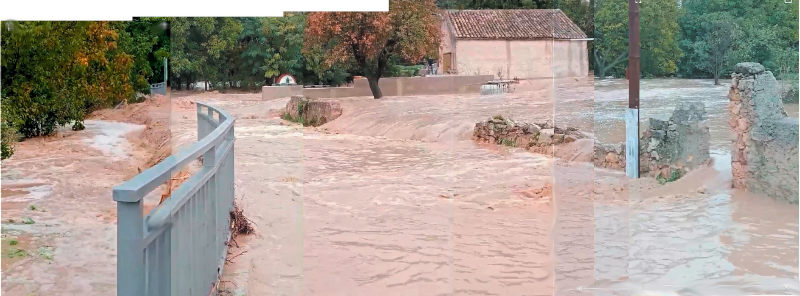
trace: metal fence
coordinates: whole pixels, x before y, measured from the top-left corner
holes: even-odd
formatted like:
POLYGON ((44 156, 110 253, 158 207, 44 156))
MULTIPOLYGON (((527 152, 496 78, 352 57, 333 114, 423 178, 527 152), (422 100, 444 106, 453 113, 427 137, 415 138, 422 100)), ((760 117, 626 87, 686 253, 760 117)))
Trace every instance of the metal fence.
POLYGON ((167 82, 160 82, 160 83, 150 84, 150 93, 153 94, 159 94, 166 95, 167 82))
POLYGON ((118 252, 117 257, 117 295, 208 295, 222 270, 227 250, 226 243, 230 236, 230 212, 233 208, 234 194, 234 118, 225 112, 201 103, 197 103, 198 133, 198 142, 175 154, 113 189, 113 198, 117 203, 118 252), (172 195, 148 215, 144 217, 142 202, 144 196, 168 180, 181 169, 202 155, 202 169, 190 177, 175 190, 172 195))

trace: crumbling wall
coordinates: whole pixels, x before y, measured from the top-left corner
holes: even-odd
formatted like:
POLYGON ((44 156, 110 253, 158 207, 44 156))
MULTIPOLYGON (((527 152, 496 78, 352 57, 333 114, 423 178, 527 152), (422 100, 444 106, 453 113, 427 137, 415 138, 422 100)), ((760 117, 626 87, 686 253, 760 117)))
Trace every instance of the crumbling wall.
POLYGON ((302 96, 292 96, 285 108, 285 111, 282 117, 287 120, 301 123, 305 126, 318 126, 331 121, 339 117, 342 113, 342 108, 338 101, 326 99, 309 99, 302 96))
POLYGON ((775 198, 787 200, 794 203, 798 202, 798 120, 787 117, 781 100, 777 83, 772 73, 757 63, 740 63, 735 66, 735 71, 732 76, 732 84, 728 95, 730 112, 729 123, 734 132, 735 138, 731 146, 732 160, 733 187, 761 193, 775 198))
MULTIPOLYGON (((710 161, 709 148, 710 132, 706 122, 706 112, 703 104, 699 102, 693 103, 681 102, 676 107, 668 121, 650 118, 642 129, 639 142, 640 174, 652 176, 665 181, 673 181, 692 169, 708 163, 710 161)), ((623 169, 625 165, 625 143, 616 144, 597 144, 594 148, 594 166, 618 169, 623 169)))
POLYGON ((490 143, 521 148, 535 152, 542 153, 551 153, 553 145, 572 142, 585 136, 577 128, 563 128, 555 127, 551 122, 539 123, 532 123, 514 122, 513 120, 497 115, 484 122, 480 122, 476 123, 473 134, 473 139, 479 142, 490 143))
POLYGON ((674 179, 681 176, 690 170, 706 164, 710 161, 709 147, 710 133, 706 121, 706 111, 703 103, 699 102, 692 103, 686 102, 681 102, 676 107, 670 119, 666 121, 650 118, 648 126, 642 139, 643 147, 640 147, 642 160, 640 164, 649 175, 666 179, 674 179))

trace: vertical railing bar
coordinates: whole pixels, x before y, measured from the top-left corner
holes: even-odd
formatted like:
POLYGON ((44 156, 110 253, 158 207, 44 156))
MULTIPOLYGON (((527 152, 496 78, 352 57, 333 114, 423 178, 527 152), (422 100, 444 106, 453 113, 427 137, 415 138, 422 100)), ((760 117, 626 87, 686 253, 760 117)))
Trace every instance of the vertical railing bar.
POLYGON ((142 243, 143 239, 143 231, 142 202, 140 200, 136 202, 117 202, 117 213, 118 217, 117 230, 118 231, 117 246, 118 253, 117 258, 117 271, 118 295, 123 296, 133 296, 144 295, 145 281, 145 274, 144 255, 142 243))

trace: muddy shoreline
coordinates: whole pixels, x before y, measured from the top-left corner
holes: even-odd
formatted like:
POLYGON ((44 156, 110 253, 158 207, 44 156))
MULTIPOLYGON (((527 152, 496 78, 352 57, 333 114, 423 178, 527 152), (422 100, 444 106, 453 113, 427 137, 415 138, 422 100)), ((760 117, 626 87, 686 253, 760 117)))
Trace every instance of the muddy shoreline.
POLYGON ((2 163, 2 237, 3 273, 2 292, 16 295, 116 295, 116 204, 111 198, 111 188, 170 155, 169 100, 164 96, 157 96, 142 103, 126 105, 118 109, 100 110, 90 115, 85 122, 86 130, 73 131, 66 127, 51 136, 28 139, 17 144, 16 154, 2 163))

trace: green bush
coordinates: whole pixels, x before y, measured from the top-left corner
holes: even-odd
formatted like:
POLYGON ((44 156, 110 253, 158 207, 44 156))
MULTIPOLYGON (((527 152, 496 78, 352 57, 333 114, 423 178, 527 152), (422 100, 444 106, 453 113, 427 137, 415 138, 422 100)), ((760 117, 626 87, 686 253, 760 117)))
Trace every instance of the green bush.
POLYGON ((402 65, 392 65, 387 69, 388 77, 413 77, 417 75, 423 67, 423 65, 412 65, 408 66, 402 65))
POLYGON ((134 91, 131 83, 133 60, 132 56, 116 45, 120 32, 110 22, 3 22, 1 46, 3 50, 2 67, 2 84, 3 122, 26 137, 31 137, 51 134, 58 126, 83 120, 85 115, 98 108, 109 107, 123 100, 133 97, 134 91))
POLYGON ((0 140, 0 148, 2 155, 1 159, 5 159, 13 155, 14 151, 14 147, 15 143, 19 140, 19 136, 14 128, 7 125, 5 121, 2 121, 0 140))

